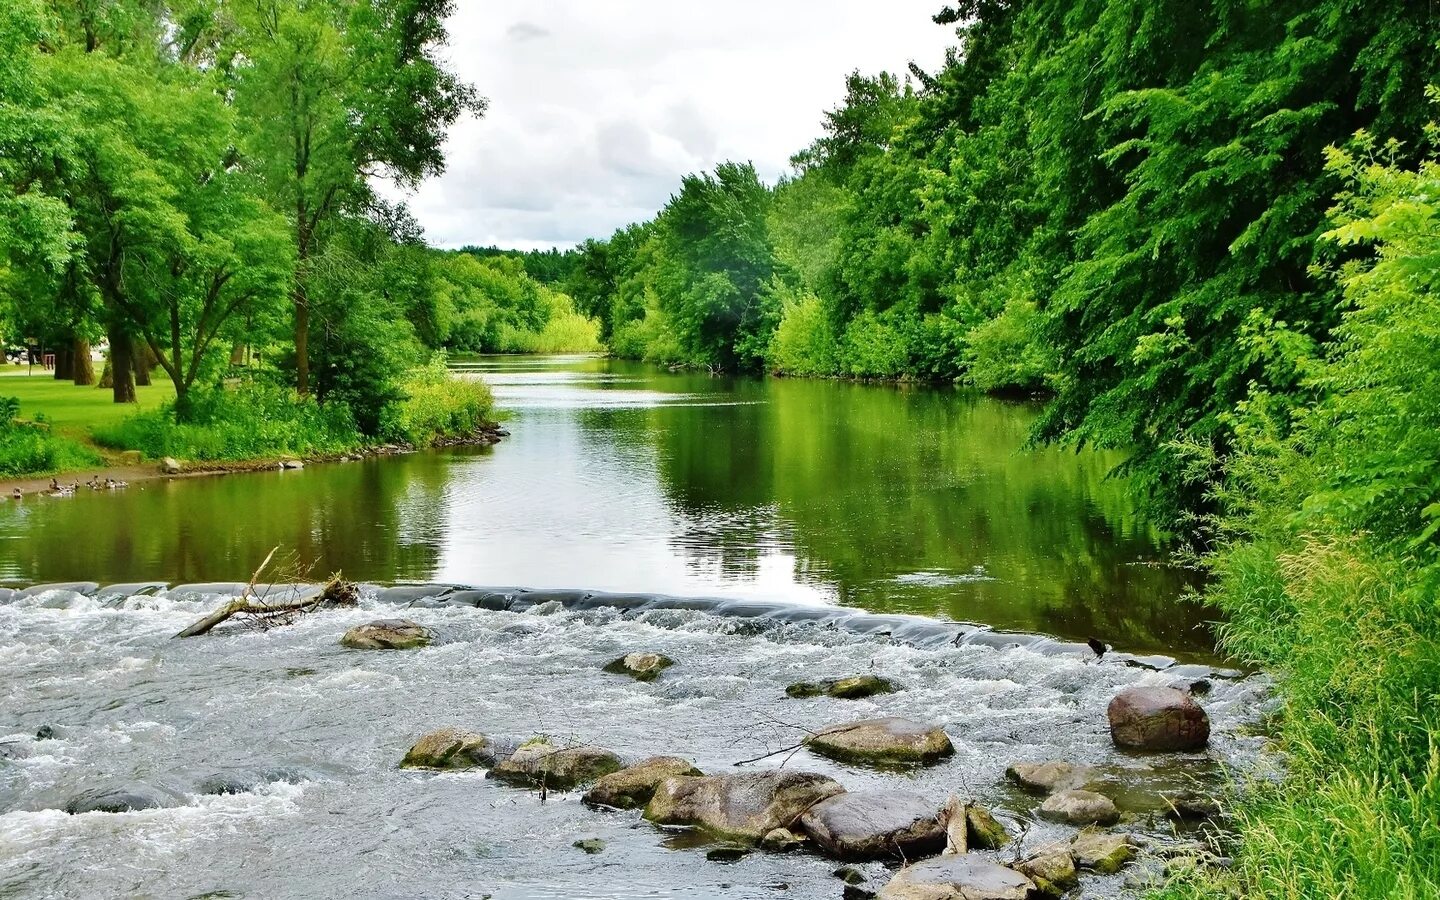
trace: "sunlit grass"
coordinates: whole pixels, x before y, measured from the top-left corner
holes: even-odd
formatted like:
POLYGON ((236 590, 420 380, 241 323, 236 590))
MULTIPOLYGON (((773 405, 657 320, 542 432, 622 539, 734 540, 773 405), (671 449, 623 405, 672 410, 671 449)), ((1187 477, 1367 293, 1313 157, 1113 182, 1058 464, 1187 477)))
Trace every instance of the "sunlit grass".
POLYGON ((35 374, 26 375, 26 367, 0 366, 0 396, 13 396, 19 399, 21 420, 45 420, 59 433, 79 439, 88 439, 94 427, 115 424, 139 411, 152 410, 174 398, 174 390, 168 379, 156 378, 151 386, 136 387, 137 404, 114 404, 111 389, 92 386, 76 386, 72 382, 55 380, 51 372, 42 372, 37 366, 35 374))

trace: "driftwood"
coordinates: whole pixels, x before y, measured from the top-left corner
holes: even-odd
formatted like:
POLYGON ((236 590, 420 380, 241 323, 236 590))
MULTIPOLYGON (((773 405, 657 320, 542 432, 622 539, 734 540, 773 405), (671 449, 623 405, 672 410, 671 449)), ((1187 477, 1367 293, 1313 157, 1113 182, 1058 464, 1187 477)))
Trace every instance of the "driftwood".
POLYGON ((329 606, 354 606, 358 601, 358 591, 353 583, 343 580, 339 574, 334 575, 323 585, 298 597, 280 602, 271 602, 256 593, 256 582, 268 566, 276 551, 272 550, 254 574, 242 594, 176 634, 177 638, 191 637, 206 634, 220 624, 235 616, 243 616, 252 624, 262 628, 291 623, 301 615, 329 606))
POLYGON ((947 855, 954 854, 962 855, 968 853, 968 811, 970 803, 961 799, 958 795, 951 795, 940 815, 940 821, 945 830, 947 842, 943 853, 947 855))

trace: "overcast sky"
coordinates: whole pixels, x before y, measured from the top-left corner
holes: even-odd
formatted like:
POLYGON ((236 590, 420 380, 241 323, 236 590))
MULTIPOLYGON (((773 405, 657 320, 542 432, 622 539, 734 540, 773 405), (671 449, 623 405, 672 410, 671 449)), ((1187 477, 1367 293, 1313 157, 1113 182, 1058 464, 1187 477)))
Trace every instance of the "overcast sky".
POLYGON ((460 0, 451 28, 450 63, 490 101, 485 117, 460 123, 450 133, 447 174, 424 185, 408 202, 437 246, 490 245, 524 249, 572 245, 588 237, 606 237, 622 225, 651 217, 677 188, 681 176, 728 159, 752 161, 768 182, 788 169, 788 158, 819 134, 821 115, 843 98, 845 75, 852 70, 903 72, 909 60, 933 71, 954 39, 953 29, 930 21, 942 0, 739 0, 710 4, 654 0, 487 0, 460 0))

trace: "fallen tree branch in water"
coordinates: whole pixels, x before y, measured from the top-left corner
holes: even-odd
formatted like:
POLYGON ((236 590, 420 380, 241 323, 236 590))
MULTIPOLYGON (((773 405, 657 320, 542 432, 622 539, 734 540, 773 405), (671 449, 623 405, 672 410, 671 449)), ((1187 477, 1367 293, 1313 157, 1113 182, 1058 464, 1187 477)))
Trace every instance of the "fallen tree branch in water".
POLYGON ((279 602, 271 602, 256 594, 256 584, 279 548, 272 550, 260 567, 256 569, 241 595, 220 607, 175 635, 178 638, 191 637, 205 634, 232 617, 243 616, 251 623, 263 629, 278 625, 290 624, 300 616, 328 606, 354 606, 358 601, 357 585, 342 579, 338 572, 324 584, 298 597, 279 602))

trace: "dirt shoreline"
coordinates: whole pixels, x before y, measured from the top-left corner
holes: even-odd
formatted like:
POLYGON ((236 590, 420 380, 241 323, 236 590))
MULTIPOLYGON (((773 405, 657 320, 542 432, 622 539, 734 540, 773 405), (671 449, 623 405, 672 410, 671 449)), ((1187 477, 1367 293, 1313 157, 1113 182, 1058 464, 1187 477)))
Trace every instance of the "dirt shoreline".
POLYGON ((151 481, 303 468, 308 465, 341 462, 402 455, 437 448, 493 445, 510 434, 496 423, 491 423, 468 436, 444 439, 426 448, 403 444, 373 445, 349 452, 301 456, 291 455, 231 461, 182 462, 179 473, 166 473, 159 462, 140 465, 118 465, 68 471, 60 473, 0 479, 0 500, 16 499, 17 490, 21 497, 51 495, 52 481, 77 493, 88 490, 92 475, 99 483, 98 491, 109 490, 106 481, 122 482, 125 486, 151 481))

